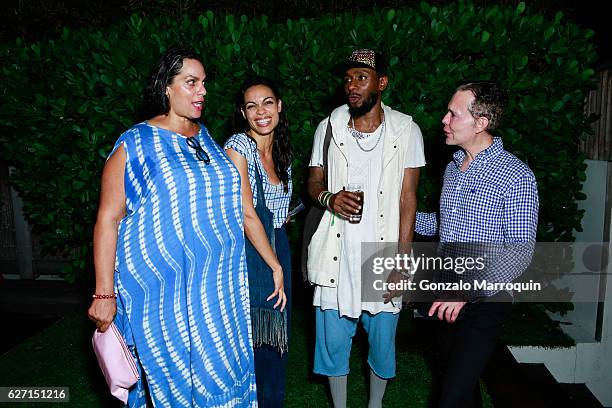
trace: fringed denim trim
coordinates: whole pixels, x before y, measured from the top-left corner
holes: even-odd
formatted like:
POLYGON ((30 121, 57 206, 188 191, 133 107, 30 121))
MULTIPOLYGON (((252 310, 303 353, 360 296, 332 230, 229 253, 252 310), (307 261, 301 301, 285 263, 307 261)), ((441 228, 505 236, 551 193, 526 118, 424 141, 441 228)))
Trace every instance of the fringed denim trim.
POLYGON ((254 347, 258 347, 264 344, 277 348, 281 355, 288 351, 287 320, 287 311, 282 312, 273 309, 263 308, 251 307, 251 316, 253 331, 253 341, 254 347))

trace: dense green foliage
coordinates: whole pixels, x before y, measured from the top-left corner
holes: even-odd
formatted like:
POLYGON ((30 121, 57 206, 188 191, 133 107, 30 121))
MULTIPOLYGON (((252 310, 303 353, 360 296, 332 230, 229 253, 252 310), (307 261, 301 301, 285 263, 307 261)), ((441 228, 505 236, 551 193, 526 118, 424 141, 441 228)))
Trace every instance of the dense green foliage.
POLYGON ((388 105, 412 115, 423 131, 428 162, 419 186, 420 208, 435 209, 439 195, 440 177, 450 153, 443 143, 440 122, 456 84, 462 80, 495 79, 506 85, 511 96, 507 117, 500 130, 506 147, 531 166, 539 182, 541 210, 538 237, 542 241, 569 240, 582 215, 576 205, 585 168, 577 147, 581 135, 587 128, 583 112, 584 97, 593 84, 594 47, 590 41, 592 34, 565 20, 560 12, 552 20, 527 10, 523 2, 514 8, 504 6, 478 7, 464 2, 438 7, 423 3, 413 9, 376 11, 368 14, 329 16, 272 23, 265 17, 251 19, 210 13, 173 20, 162 18, 145 19, 138 16, 106 29, 65 30, 60 38, 32 44, 19 40, 0 47, 2 66, 0 139, 2 157, 17 167, 12 179, 24 199, 24 209, 47 251, 71 254, 73 277, 86 268, 96 210, 100 174, 106 154, 119 134, 134 122, 145 78, 160 53, 172 45, 192 46, 203 56, 209 80, 205 120, 215 138, 221 143, 231 132, 232 96, 249 69, 280 80, 293 137, 295 194, 301 190, 316 124, 339 102, 339 79, 330 74, 330 67, 357 47, 374 47, 390 57, 390 85, 383 98, 388 105))

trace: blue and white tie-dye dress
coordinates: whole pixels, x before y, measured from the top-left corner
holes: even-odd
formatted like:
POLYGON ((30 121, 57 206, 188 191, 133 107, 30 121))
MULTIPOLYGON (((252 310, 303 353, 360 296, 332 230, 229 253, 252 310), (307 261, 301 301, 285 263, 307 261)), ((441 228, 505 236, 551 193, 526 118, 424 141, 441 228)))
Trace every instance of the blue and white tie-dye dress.
POLYGON ((210 157, 210 165, 198 160, 195 149, 188 146, 186 137, 142 122, 120 136, 113 151, 121 144, 126 154, 125 180, 126 215, 119 225, 115 279, 118 296, 118 310, 115 322, 132 348, 144 376, 129 393, 128 407, 146 407, 146 389, 155 407, 252 407, 257 405, 250 326, 248 284, 246 269, 239 173, 203 126, 195 137, 210 157))

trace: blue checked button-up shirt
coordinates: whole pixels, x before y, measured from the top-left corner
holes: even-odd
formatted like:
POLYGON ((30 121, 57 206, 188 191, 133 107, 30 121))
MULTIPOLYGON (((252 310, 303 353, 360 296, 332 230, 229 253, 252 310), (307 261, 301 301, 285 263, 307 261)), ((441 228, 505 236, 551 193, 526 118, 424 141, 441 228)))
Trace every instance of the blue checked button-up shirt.
POLYGON ((247 167, 249 179, 253 196, 253 205, 257 205, 258 196, 255 178, 255 165, 259 170, 262 181, 266 204, 266 206, 273 214, 273 223, 275 228, 280 228, 284 225, 289 209, 292 192, 291 167, 288 168, 288 192, 285 193, 283 183, 272 184, 269 179, 257 150, 256 142, 243 133, 231 135, 224 145, 224 149, 232 148, 247 160, 247 167))
POLYGON ((422 235, 435 235, 439 229, 440 243, 485 243, 512 244, 531 243, 531 245, 511 245, 509 250, 487 269, 487 280, 497 282, 510 282, 520 275, 528 265, 536 238, 539 202, 535 177, 529 167, 513 155, 503 149, 503 144, 500 138, 494 137, 492 145, 478 154, 466 171, 459 170, 466 154, 463 150, 457 151, 445 171, 440 203, 439 224, 436 213, 417 213, 415 231, 422 235))

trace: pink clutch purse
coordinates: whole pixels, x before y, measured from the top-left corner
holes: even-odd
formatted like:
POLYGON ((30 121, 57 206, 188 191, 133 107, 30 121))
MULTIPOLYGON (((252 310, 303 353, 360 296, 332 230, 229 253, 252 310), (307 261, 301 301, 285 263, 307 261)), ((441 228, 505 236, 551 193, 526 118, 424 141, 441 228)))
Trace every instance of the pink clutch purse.
POLYGON ((128 391, 139 379, 139 374, 134 359, 117 327, 113 322, 105 332, 95 330, 92 340, 93 348, 104 376, 109 387, 112 395, 126 404, 128 399, 128 391))

